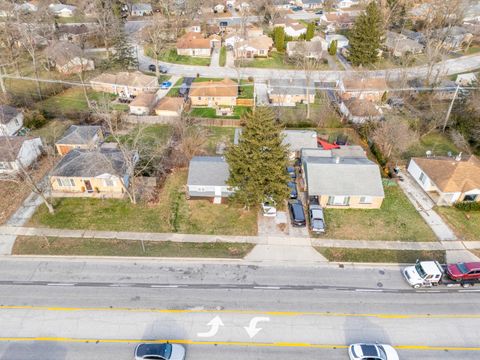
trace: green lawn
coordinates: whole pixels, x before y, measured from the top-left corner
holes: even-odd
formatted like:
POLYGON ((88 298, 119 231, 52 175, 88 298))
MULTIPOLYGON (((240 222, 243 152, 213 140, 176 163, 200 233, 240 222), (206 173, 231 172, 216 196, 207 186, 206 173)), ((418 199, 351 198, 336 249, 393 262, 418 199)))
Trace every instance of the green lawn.
POLYGON ((173 97, 178 97, 179 95, 179 91, 180 87, 183 83, 184 82, 184 78, 182 77, 171 87, 166 96, 173 97))
POLYGON ((444 264, 446 261, 445 251, 434 251, 412 250, 393 250, 371 249, 330 248, 316 247, 315 249, 328 259, 329 261, 340 262, 360 262, 383 263, 415 263, 416 259, 431 260, 436 260, 444 264))
POLYGON ((469 211, 471 212, 462 211, 454 207, 437 207, 436 210, 449 224, 453 229, 457 236, 463 240, 469 241, 480 240, 480 211, 469 211))
MULTIPOLYGON (((62 92, 36 104, 36 108, 44 111, 49 115, 53 116, 66 115, 71 115, 77 112, 83 111, 87 111, 88 107, 83 90, 80 88, 71 88, 62 92)), ((89 90, 87 93, 90 101, 95 101, 99 104, 105 103, 109 105, 111 100, 115 98, 116 95, 99 92, 89 90)), ((122 104, 115 104, 111 107, 118 110, 123 110, 128 109, 128 105, 122 104)))
MULTIPOLYGON (((189 56, 177 55, 176 49, 172 49, 159 56, 159 60, 171 63, 175 63, 179 64, 199 66, 210 66, 210 58, 196 57, 189 56)), ((152 57, 152 53, 147 48, 147 55, 152 57)))
POLYGON ((216 205, 207 200, 186 200, 183 190, 186 183, 187 175, 187 170, 178 170, 169 175, 159 195, 158 203, 154 205, 140 203, 134 206, 128 200, 67 198, 59 199, 55 202, 56 214, 50 215, 44 205, 40 206, 30 221, 29 225, 57 228, 151 232, 170 232, 208 234, 239 235, 255 235, 257 230, 256 219, 256 210, 246 211, 237 206, 224 204, 216 205))
POLYGON ((226 65, 227 51, 226 47, 224 46, 223 45, 220 51, 219 65, 222 67, 224 67, 226 65))
POLYGON ((194 117, 207 118, 225 118, 238 119, 242 117, 246 112, 251 110, 251 108, 249 107, 238 106, 234 106, 233 115, 231 116, 217 116, 216 114, 216 110, 213 108, 206 107, 198 108, 192 108, 190 112, 190 115, 194 117))
POLYGON ((243 79, 241 80, 240 81, 240 85, 239 94, 238 98, 243 99, 253 99, 254 97, 254 83, 243 79))
POLYGON ((423 157, 426 155, 426 151, 430 150, 434 155, 441 156, 446 156, 450 152, 456 154, 460 151, 453 143, 448 137, 449 136, 440 132, 433 132, 423 137, 419 142, 414 145, 405 153, 403 157, 407 160, 413 157, 423 157))
POLYGON ((285 56, 284 54, 272 51, 267 58, 255 58, 252 60, 239 61, 239 65, 242 67, 265 68, 291 69, 294 69, 295 67, 293 64, 289 63, 284 60, 285 56))
POLYGON ((20 236, 16 240, 13 249, 13 254, 18 255, 54 255, 87 256, 121 256, 144 257, 193 257, 216 258, 243 258, 254 246, 253 244, 233 243, 182 243, 167 241, 162 242, 144 241, 145 251, 144 252, 140 241, 108 239, 84 239, 62 238, 52 238, 20 236))
POLYGON ((399 187, 395 186, 385 186, 385 197, 381 209, 333 209, 329 208, 325 209, 325 219, 327 227, 326 237, 336 239, 369 240, 402 241, 436 241, 436 237, 415 209, 399 187))
POLYGON ((63 120, 55 119, 47 122, 47 124, 41 128, 32 130, 29 133, 30 136, 38 137, 42 138, 46 145, 54 145, 55 141, 61 138, 66 130, 74 123, 70 120, 63 120))

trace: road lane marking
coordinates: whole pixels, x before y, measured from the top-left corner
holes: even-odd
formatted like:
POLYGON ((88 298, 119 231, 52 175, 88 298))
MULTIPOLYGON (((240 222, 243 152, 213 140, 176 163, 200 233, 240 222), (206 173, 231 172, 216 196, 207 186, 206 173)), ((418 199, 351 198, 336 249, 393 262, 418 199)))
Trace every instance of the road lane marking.
MULTIPOLYGON (((324 349, 346 349, 349 345, 339 344, 321 344, 297 342, 253 342, 231 341, 201 341, 185 339, 92 339, 80 338, 58 337, 1 337, 0 342, 44 342, 99 343, 161 343, 166 342, 189 345, 216 345, 235 346, 258 347, 300 347, 324 349)), ((480 351, 480 347, 466 347, 444 346, 412 345, 394 345, 395 349, 404 350, 435 351, 480 351)))
POLYGON ((282 311, 241 310, 230 310, 226 309, 222 310, 196 309, 160 309, 112 307, 113 308, 97 307, 90 308, 86 307, 66 307, 44 306, 18 305, 0 305, 0 310, 28 310, 47 311, 70 312, 93 311, 118 312, 122 311, 139 313, 143 312, 150 313, 167 313, 190 314, 198 313, 199 314, 228 314, 251 315, 264 315, 290 317, 297 316, 311 316, 334 317, 370 317, 384 319, 411 319, 426 318, 439 319, 460 318, 467 319, 480 318, 480 314, 399 314, 377 313, 347 313, 325 312, 282 311))
POLYGON ((50 286, 73 286, 76 284, 72 283, 48 283, 45 285, 50 286))

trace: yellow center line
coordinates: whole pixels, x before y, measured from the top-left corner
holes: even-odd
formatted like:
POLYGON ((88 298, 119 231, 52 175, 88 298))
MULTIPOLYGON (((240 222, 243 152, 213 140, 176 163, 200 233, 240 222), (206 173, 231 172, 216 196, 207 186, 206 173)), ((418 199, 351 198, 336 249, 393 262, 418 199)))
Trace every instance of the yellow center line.
MULTIPOLYGON (((349 346, 341 344, 323 344, 287 342, 253 342, 231 341, 200 341, 185 339, 96 339, 75 338, 63 337, 0 337, 0 342, 49 342, 82 343, 142 343, 146 342, 151 343, 163 343, 168 341, 172 343, 188 345, 216 345, 250 347, 291 347, 302 348, 333 349, 345 349, 349 346)), ((480 347, 465 347, 443 346, 411 345, 396 345, 395 348, 401 350, 437 351, 480 351, 480 347)))
POLYGON ((369 317, 385 319, 405 319, 428 318, 438 318, 442 319, 455 318, 467 318, 471 319, 480 318, 480 314, 399 314, 377 313, 354 313, 320 312, 284 311, 270 311, 248 310, 213 310, 191 309, 164 309, 132 308, 120 307, 114 308, 94 307, 90 308, 72 307, 28 306, 30 305, 0 305, 0 310, 23 310, 46 311, 69 312, 94 311, 113 312, 130 312, 139 313, 143 312, 150 313, 190 314, 234 314, 255 315, 260 314, 272 316, 311 316, 334 317, 369 317))

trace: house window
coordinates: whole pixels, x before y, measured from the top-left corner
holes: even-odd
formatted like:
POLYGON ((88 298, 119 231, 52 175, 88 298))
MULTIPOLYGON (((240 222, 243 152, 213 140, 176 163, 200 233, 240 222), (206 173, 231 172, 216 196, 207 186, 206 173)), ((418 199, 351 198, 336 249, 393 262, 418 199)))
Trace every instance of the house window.
POLYGON ((478 197, 478 194, 472 194, 468 195, 465 195, 463 201, 467 201, 472 202, 476 201, 478 197))
POLYGON ((74 179, 67 179, 59 178, 58 177, 57 182, 60 187, 71 187, 75 186, 75 182, 74 179))
POLYGON ((348 206, 349 204, 350 197, 346 196, 329 196, 327 204, 333 206, 348 206))
POLYGON ((425 185, 427 179, 426 175, 422 172, 420 175, 419 179, 421 182, 421 183, 425 185))
POLYGON ((360 200, 359 203, 362 204, 371 204, 372 202, 372 197, 370 196, 362 196, 361 198, 360 196, 360 200))
POLYGON ((104 179, 103 182, 104 182, 104 186, 107 187, 113 187, 115 184, 114 180, 110 179, 104 179))
POLYGON ((199 97, 198 96, 198 100, 201 100, 203 98, 199 97))

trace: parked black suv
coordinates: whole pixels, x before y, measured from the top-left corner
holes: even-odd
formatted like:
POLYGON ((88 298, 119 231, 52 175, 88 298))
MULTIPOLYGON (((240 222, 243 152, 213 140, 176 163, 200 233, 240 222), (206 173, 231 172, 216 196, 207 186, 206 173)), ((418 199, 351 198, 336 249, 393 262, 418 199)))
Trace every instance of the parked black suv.
POLYGON ((299 200, 289 200, 288 205, 289 209, 293 226, 302 227, 306 226, 306 219, 304 210, 302 202, 299 200))

